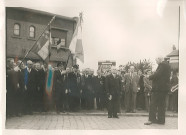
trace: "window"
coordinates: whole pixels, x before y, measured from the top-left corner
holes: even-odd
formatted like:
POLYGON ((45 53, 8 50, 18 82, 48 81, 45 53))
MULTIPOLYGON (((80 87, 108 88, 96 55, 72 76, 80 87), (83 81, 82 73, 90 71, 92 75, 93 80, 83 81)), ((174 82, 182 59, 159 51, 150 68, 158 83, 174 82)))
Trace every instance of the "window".
POLYGON ((61 47, 65 47, 65 39, 63 38, 52 37, 52 44, 56 46, 60 44, 61 47))
POLYGON ((67 31, 62 30, 60 29, 52 28, 51 30, 52 44, 54 46, 60 45, 60 47, 66 47, 67 32, 67 31))
POLYGON ((30 26, 29 31, 29 36, 30 38, 34 38, 35 36, 35 27, 34 26, 30 26))
POLYGON ((14 24, 14 35, 19 36, 20 34, 20 24, 16 24, 18 23, 14 24))

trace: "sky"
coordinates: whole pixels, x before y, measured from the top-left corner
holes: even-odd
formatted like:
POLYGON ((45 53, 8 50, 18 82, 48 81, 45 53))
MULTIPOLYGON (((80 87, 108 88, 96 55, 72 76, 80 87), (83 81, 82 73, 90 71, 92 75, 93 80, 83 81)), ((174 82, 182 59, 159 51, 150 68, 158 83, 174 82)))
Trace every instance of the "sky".
POLYGON ((123 65, 130 61, 133 62, 138 62, 142 59, 150 59, 154 64, 154 70, 157 66, 155 62, 155 58, 159 56, 163 56, 164 57, 172 51, 172 46, 175 45, 178 49, 178 29, 179 5, 181 8, 181 17, 180 46, 186 43, 186 39, 182 37, 186 37, 186 33, 183 31, 186 27, 186 12, 184 12, 186 5, 183 0, 114 0, 75 0, 77 1, 69 0, 51 0, 47 1, 37 0, 37 5, 35 0, 30 1, 20 0, 5 0, 5 6, 14 6, 25 7, 57 14, 64 16, 73 17, 78 16, 80 12, 83 12, 83 29, 82 36, 84 52, 85 63, 78 62, 81 69, 86 68, 91 68, 97 71, 98 65, 98 61, 107 60, 112 60, 116 61, 116 66, 123 65))

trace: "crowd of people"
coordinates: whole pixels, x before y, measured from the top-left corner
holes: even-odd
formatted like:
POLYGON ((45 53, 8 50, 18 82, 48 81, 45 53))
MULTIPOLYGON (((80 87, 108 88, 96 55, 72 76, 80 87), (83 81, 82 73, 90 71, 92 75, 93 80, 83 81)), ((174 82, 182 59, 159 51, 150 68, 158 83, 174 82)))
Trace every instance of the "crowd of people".
MULTIPOLYGON (((151 100, 152 81, 148 79, 152 73, 151 69, 147 69, 143 71, 138 69, 133 65, 129 66, 128 70, 119 70, 112 68, 106 72, 101 72, 101 70, 97 70, 97 74, 95 77, 94 72, 87 69, 81 72, 78 65, 74 65, 73 67, 66 67, 66 63, 62 62, 58 63, 57 67, 53 67, 49 64, 44 64, 42 65, 38 62, 34 63, 30 60, 27 61, 25 65, 22 61, 14 61, 14 59, 7 59, 6 86, 6 116, 20 116, 26 114, 33 114, 33 112, 44 112, 52 110, 56 110, 57 113, 69 111, 75 112, 81 110, 87 110, 96 109, 101 110, 108 109, 108 117, 118 117, 117 113, 124 109, 127 112, 135 113, 137 109, 149 111, 149 107, 151 100)), ((173 71, 170 78, 171 86, 169 91, 166 97, 166 109, 177 112, 178 110, 178 92, 171 89, 175 87, 178 83, 178 72, 173 71)))

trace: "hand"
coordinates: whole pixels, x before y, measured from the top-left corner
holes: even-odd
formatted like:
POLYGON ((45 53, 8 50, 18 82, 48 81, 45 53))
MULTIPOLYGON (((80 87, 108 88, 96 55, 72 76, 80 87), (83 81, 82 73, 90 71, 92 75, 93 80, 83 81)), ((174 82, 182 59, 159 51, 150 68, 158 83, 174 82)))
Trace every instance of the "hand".
POLYGON ((82 90, 80 90, 80 93, 82 93, 82 90))
POLYGON ((63 69, 62 74, 66 74, 66 70, 64 70, 63 69))
POLYGON ((19 71, 19 67, 17 65, 14 69, 15 72, 18 72, 19 71))
POLYGON ((111 100, 112 100, 112 95, 110 95, 108 99, 111 100))
POLYGON ((27 86, 25 84, 25 90, 27 90, 27 86))
POLYGON ((68 92, 67 88, 65 91, 65 94, 69 93, 68 92))
POLYGON ((19 83, 17 84, 17 88, 20 88, 19 83))

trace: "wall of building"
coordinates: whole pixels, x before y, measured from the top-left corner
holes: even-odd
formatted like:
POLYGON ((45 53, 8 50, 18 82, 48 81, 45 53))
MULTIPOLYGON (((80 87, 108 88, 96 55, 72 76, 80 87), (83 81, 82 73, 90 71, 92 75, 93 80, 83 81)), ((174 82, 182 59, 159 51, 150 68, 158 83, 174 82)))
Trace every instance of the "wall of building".
MULTIPOLYGON (((46 26, 53 16, 51 15, 43 14, 39 12, 32 12, 32 10, 28 11, 25 11, 18 8, 7 8, 6 13, 6 49, 7 57, 18 57, 18 59, 22 59, 25 55, 26 53, 32 46, 41 34, 46 26), (20 36, 14 36, 13 32, 14 24, 16 23, 20 24, 21 27, 20 36), (35 38, 29 38, 29 28, 32 24, 36 29, 35 38)), ((76 23, 75 21, 71 20, 64 19, 59 17, 56 17, 55 22, 54 20, 50 27, 60 28, 59 29, 67 31, 66 46, 68 48, 73 35, 74 30, 76 23)), ((66 61, 68 57, 69 53, 70 52, 66 49, 62 49, 57 50, 56 47, 51 47, 51 59, 55 64, 59 61, 66 61)), ((30 59, 36 60, 40 60, 40 57, 35 54, 31 52, 30 52, 27 58, 30 59)), ((69 63, 73 63, 71 58, 70 60, 69 58, 69 63)))

